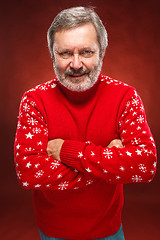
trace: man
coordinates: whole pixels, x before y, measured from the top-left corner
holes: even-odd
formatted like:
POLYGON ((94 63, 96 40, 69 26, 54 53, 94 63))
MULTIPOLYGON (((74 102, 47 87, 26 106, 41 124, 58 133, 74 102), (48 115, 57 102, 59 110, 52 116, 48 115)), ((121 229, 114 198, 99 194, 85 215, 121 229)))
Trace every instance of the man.
POLYGON ((154 140, 147 124, 143 104, 135 89, 123 83, 100 74, 103 58, 107 45, 107 33, 101 21, 95 12, 91 8, 77 7, 62 11, 57 15, 48 31, 48 44, 57 78, 35 87, 24 94, 21 102, 15 144, 15 156, 17 175, 22 186, 27 189, 33 189, 35 211, 38 227, 40 229, 41 239, 72 239, 76 240, 105 239, 124 239, 121 221, 121 215, 123 204, 123 183, 150 182, 154 177, 156 166, 156 152, 154 140))

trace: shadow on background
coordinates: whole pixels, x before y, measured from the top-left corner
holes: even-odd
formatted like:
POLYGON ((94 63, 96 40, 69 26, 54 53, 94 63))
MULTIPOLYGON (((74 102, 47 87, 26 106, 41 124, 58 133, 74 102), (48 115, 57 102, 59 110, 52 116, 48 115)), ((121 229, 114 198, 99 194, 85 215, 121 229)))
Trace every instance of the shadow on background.
MULTIPOLYGON (((136 87, 143 101, 145 108, 149 125, 158 146, 160 133, 160 125, 158 120, 160 116, 159 105, 160 76, 159 55, 159 25, 160 19, 159 10, 160 5, 159 1, 153 0, 138 1, 126 0, 119 1, 105 0, 93 0, 87 1, 83 0, 71 1, 58 0, 38 1, 24 0, 20 1, 17 0, 13 1, 4 1, 0 7, 1 11, 0 18, 1 29, 0 46, 0 64, 1 68, 0 89, 0 110, 1 116, 0 120, 1 136, 1 177, 0 182, 1 186, 0 207, 0 235, 2 240, 36 240, 40 239, 36 226, 32 203, 32 192, 21 189, 17 181, 14 167, 13 146, 16 128, 19 103, 24 92, 37 84, 44 82, 53 78, 54 74, 52 68, 52 63, 47 49, 46 34, 47 30, 56 14, 62 9, 74 6, 95 6, 96 10, 106 27, 109 35, 109 46, 107 50, 102 73, 136 87)), ((127 240, 149 240, 153 239, 158 240, 160 231, 159 229, 160 223, 159 217, 160 203, 160 195, 159 168, 155 177, 152 183, 148 184, 129 184, 124 186, 125 203, 123 214, 123 223, 125 235, 127 240)))

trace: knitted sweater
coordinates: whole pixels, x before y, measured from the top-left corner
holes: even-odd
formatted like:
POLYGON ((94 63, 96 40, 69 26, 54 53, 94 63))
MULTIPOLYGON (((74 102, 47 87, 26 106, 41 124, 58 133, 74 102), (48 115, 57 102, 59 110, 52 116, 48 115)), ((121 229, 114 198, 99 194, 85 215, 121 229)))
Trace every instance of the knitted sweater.
POLYGON ((54 79, 38 86, 26 92, 23 97, 20 106, 19 117, 15 141, 15 160, 17 175, 20 183, 24 188, 33 190, 35 212, 38 226, 46 235, 57 238, 86 240, 107 237, 117 232, 121 224, 121 214, 123 203, 123 184, 127 183, 150 182, 154 177, 156 166, 156 150, 154 141, 147 123, 143 105, 141 100, 134 88, 111 78, 100 75, 97 83, 90 89, 84 92, 73 92, 62 87, 58 81, 54 79), (62 163, 47 155, 46 147, 49 140, 57 138, 61 138, 65 140, 62 146, 60 156, 62 163), (107 147, 110 142, 118 137, 123 141, 124 148, 107 147))

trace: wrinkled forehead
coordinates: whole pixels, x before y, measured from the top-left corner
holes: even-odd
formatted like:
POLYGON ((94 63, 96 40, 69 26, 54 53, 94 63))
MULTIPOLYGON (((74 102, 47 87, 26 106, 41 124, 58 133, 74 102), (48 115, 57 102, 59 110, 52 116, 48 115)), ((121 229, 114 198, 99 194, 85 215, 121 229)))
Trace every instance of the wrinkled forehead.
POLYGON ((75 27, 67 29, 63 29, 55 33, 54 40, 53 48, 55 49, 56 48, 60 49, 63 48, 67 49, 74 48, 85 48, 89 47, 93 48, 94 47, 99 46, 97 38, 97 34, 94 25, 91 23, 88 23, 75 27))

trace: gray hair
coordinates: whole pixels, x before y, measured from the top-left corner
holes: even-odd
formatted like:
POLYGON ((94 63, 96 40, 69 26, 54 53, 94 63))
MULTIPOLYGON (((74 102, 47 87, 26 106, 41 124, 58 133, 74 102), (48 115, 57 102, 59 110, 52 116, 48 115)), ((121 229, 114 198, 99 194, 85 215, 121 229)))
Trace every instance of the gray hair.
POLYGON ((47 36, 48 46, 51 56, 51 57, 54 61, 53 47, 54 41, 54 37, 55 33, 63 29, 69 29, 90 22, 93 24, 96 30, 97 35, 97 39, 100 47, 100 57, 102 58, 104 54, 108 44, 108 41, 107 32, 102 22, 99 17, 92 8, 82 7, 75 7, 67 9, 66 9, 62 11, 56 16, 47 32, 47 36))

